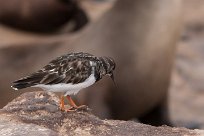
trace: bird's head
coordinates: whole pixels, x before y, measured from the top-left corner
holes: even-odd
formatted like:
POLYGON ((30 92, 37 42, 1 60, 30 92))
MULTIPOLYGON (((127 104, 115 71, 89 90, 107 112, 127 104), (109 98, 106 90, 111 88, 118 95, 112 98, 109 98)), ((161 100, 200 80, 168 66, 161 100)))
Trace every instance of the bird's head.
POLYGON ((113 72, 115 69, 116 65, 113 59, 109 57, 102 57, 101 60, 103 64, 103 75, 107 75, 111 77, 114 82, 114 76, 113 72))

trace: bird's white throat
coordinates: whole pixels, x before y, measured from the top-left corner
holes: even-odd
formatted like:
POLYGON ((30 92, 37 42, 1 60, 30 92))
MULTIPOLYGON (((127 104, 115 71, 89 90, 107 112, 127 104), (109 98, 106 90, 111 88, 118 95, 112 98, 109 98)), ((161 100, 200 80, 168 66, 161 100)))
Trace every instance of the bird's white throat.
POLYGON ((91 74, 84 82, 75 84, 69 83, 70 84, 63 83, 55 84, 51 85, 39 84, 31 87, 37 87, 41 88, 46 91, 55 92, 65 92, 65 95, 69 95, 76 94, 82 89, 87 87, 90 86, 95 83, 96 79, 95 80, 94 74, 91 74))

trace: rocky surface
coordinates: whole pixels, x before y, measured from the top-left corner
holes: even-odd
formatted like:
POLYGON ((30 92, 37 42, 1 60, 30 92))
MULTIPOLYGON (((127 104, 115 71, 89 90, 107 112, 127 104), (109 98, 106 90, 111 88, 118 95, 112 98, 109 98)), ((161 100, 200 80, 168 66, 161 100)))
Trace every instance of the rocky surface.
POLYGON ((101 136, 110 135, 116 135, 120 136, 125 135, 132 136, 130 135, 147 136, 159 136, 179 136, 183 135, 188 136, 204 135, 204 131, 200 130, 190 130, 183 128, 172 128, 167 126, 155 127, 138 123, 131 121, 107 120, 102 120, 92 114, 90 109, 72 112, 68 112, 70 113, 60 111, 58 107, 59 99, 55 94, 43 92, 28 92, 30 93, 25 93, 12 101, 2 109, 0 111, 0 135, 3 136, 16 136, 20 135, 22 136, 27 135, 31 136, 46 135, 52 136, 59 135, 81 135, 86 136, 97 135, 101 136))

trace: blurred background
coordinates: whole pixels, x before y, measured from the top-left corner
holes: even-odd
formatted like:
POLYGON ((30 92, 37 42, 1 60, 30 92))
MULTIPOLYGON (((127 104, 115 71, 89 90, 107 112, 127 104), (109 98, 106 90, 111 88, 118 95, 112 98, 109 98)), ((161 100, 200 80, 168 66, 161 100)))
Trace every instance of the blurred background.
POLYGON ((116 60, 117 67, 115 73, 115 77, 118 88, 115 88, 110 79, 106 78, 82 92, 77 97, 78 103, 89 105, 93 110, 93 112, 101 118, 106 118, 128 120, 138 120, 144 123, 155 125, 160 125, 165 124, 173 126, 182 126, 192 128, 204 129, 204 70, 204 1, 202 0, 127 0, 29 0, 0 0, 0 93, 0 104, 1 108, 14 98, 27 91, 38 91, 41 89, 25 89, 21 91, 15 91, 10 88, 12 81, 31 73, 41 68, 52 59, 60 55, 72 52, 80 51, 92 53, 97 56, 110 56, 116 60))

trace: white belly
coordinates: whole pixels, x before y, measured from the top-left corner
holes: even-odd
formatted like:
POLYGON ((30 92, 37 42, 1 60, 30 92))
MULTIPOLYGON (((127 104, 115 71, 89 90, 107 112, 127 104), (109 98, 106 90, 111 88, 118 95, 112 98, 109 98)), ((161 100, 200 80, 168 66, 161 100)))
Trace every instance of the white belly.
POLYGON ((94 74, 91 74, 84 82, 76 84, 69 83, 69 84, 62 83, 50 85, 39 84, 32 87, 37 87, 41 88, 46 91, 55 92, 65 92, 65 95, 77 94, 80 90, 89 86, 90 86, 95 83, 96 80, 95 79, 94 74))

